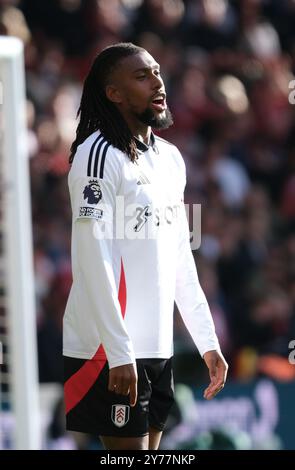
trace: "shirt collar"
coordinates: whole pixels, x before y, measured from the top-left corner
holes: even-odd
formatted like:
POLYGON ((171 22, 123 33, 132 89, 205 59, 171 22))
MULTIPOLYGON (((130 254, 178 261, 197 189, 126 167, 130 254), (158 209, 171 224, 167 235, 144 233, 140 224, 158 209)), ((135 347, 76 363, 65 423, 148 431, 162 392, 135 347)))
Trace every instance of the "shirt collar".
POLYGON ((154 132, 151 132, 149 145, 146 144, 140 140, 138 138, 134 137, 136 143, 137 149, 143 152, 144 152, 148 151, 151 146, 154 150, 155 148, 155 137, 153 133, 154 132))

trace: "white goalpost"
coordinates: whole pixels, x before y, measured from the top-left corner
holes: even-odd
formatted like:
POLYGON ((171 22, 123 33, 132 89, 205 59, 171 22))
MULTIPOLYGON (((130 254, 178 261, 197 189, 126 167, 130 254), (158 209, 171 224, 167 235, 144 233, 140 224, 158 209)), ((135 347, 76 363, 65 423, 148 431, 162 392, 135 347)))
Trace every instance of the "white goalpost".
MULTIPOLYGON (((5 379, 5 400, 11 410, 13 437, 11 449, 41 449, 40 415, 38 383, 36 334, 36 322, 32 247, 32 232, 28 162, 28 155, 26 137, 25 92, 23 45, 17 38, 0 36, 0 106, 0 231, 3 238, 0 250, 0 340, 3 344, 3 366, 0 365, 0 373, 5 379)), ((1 424, 5 414, 0 408, 0 448, 6 448, 1 439, 1 424)))

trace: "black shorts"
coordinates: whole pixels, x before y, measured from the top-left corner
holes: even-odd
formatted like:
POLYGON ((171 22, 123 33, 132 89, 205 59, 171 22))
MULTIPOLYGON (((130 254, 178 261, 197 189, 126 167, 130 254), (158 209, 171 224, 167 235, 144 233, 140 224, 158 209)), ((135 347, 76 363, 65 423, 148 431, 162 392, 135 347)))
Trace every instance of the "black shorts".
POLYGON ((174 402, 174 394, 172 364, 172 359, 137 359, 138 387, 138 398, 135 407, 130 407, 129 396, 119 395, 108 390, 108 380, 109 372, 108 363, 104 360, 87 360, 72 358, 64 356, 64 370, 65 382, 64 386, 66 411, 66 429, 97 435, 124 437, 138 437, 146 435, 149 431, 149 426, 163 431, 170 409, 174 402))

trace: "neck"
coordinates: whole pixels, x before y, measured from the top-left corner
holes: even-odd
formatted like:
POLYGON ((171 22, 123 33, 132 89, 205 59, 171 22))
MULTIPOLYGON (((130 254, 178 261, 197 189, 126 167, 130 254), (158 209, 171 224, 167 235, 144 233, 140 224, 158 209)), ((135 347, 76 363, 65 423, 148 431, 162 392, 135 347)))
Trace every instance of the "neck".
POLYGON ((134 136, 135 137, 143 142, 148 145, 150 141, 151 129, 151 127, 147 126, 149 127, 145 127, 145 129, 136 129, 132 130, 131 128, 132 133, 134 136))
POLYGON ((133 136, 142 141, 148 145, 150 140, 151 131, 151 127, 141 122, 140 121, 129 116, 124 115, 124 113, 122 113, 125 120, 133 136))

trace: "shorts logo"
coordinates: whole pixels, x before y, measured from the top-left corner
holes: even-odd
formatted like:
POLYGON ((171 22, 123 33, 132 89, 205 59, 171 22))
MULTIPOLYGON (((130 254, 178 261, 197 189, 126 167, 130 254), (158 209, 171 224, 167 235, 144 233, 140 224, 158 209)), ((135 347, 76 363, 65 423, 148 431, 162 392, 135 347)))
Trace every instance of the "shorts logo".
POLYGON ((118 405, 112 405, 112 412, 111 417, 114 424, 118 427, 123 427, 129 421, 129 417, 130 407, 127 405, 122 405, 116 404, 118 405))
POLYGON ((89 180, 89 184, 85 187, 83 192, 84 198, 85 199, 87 199, 88 204, 96 204, 101 200, 102 196, 102 194, 100 186, 98 181, 96 180, 89 180))

